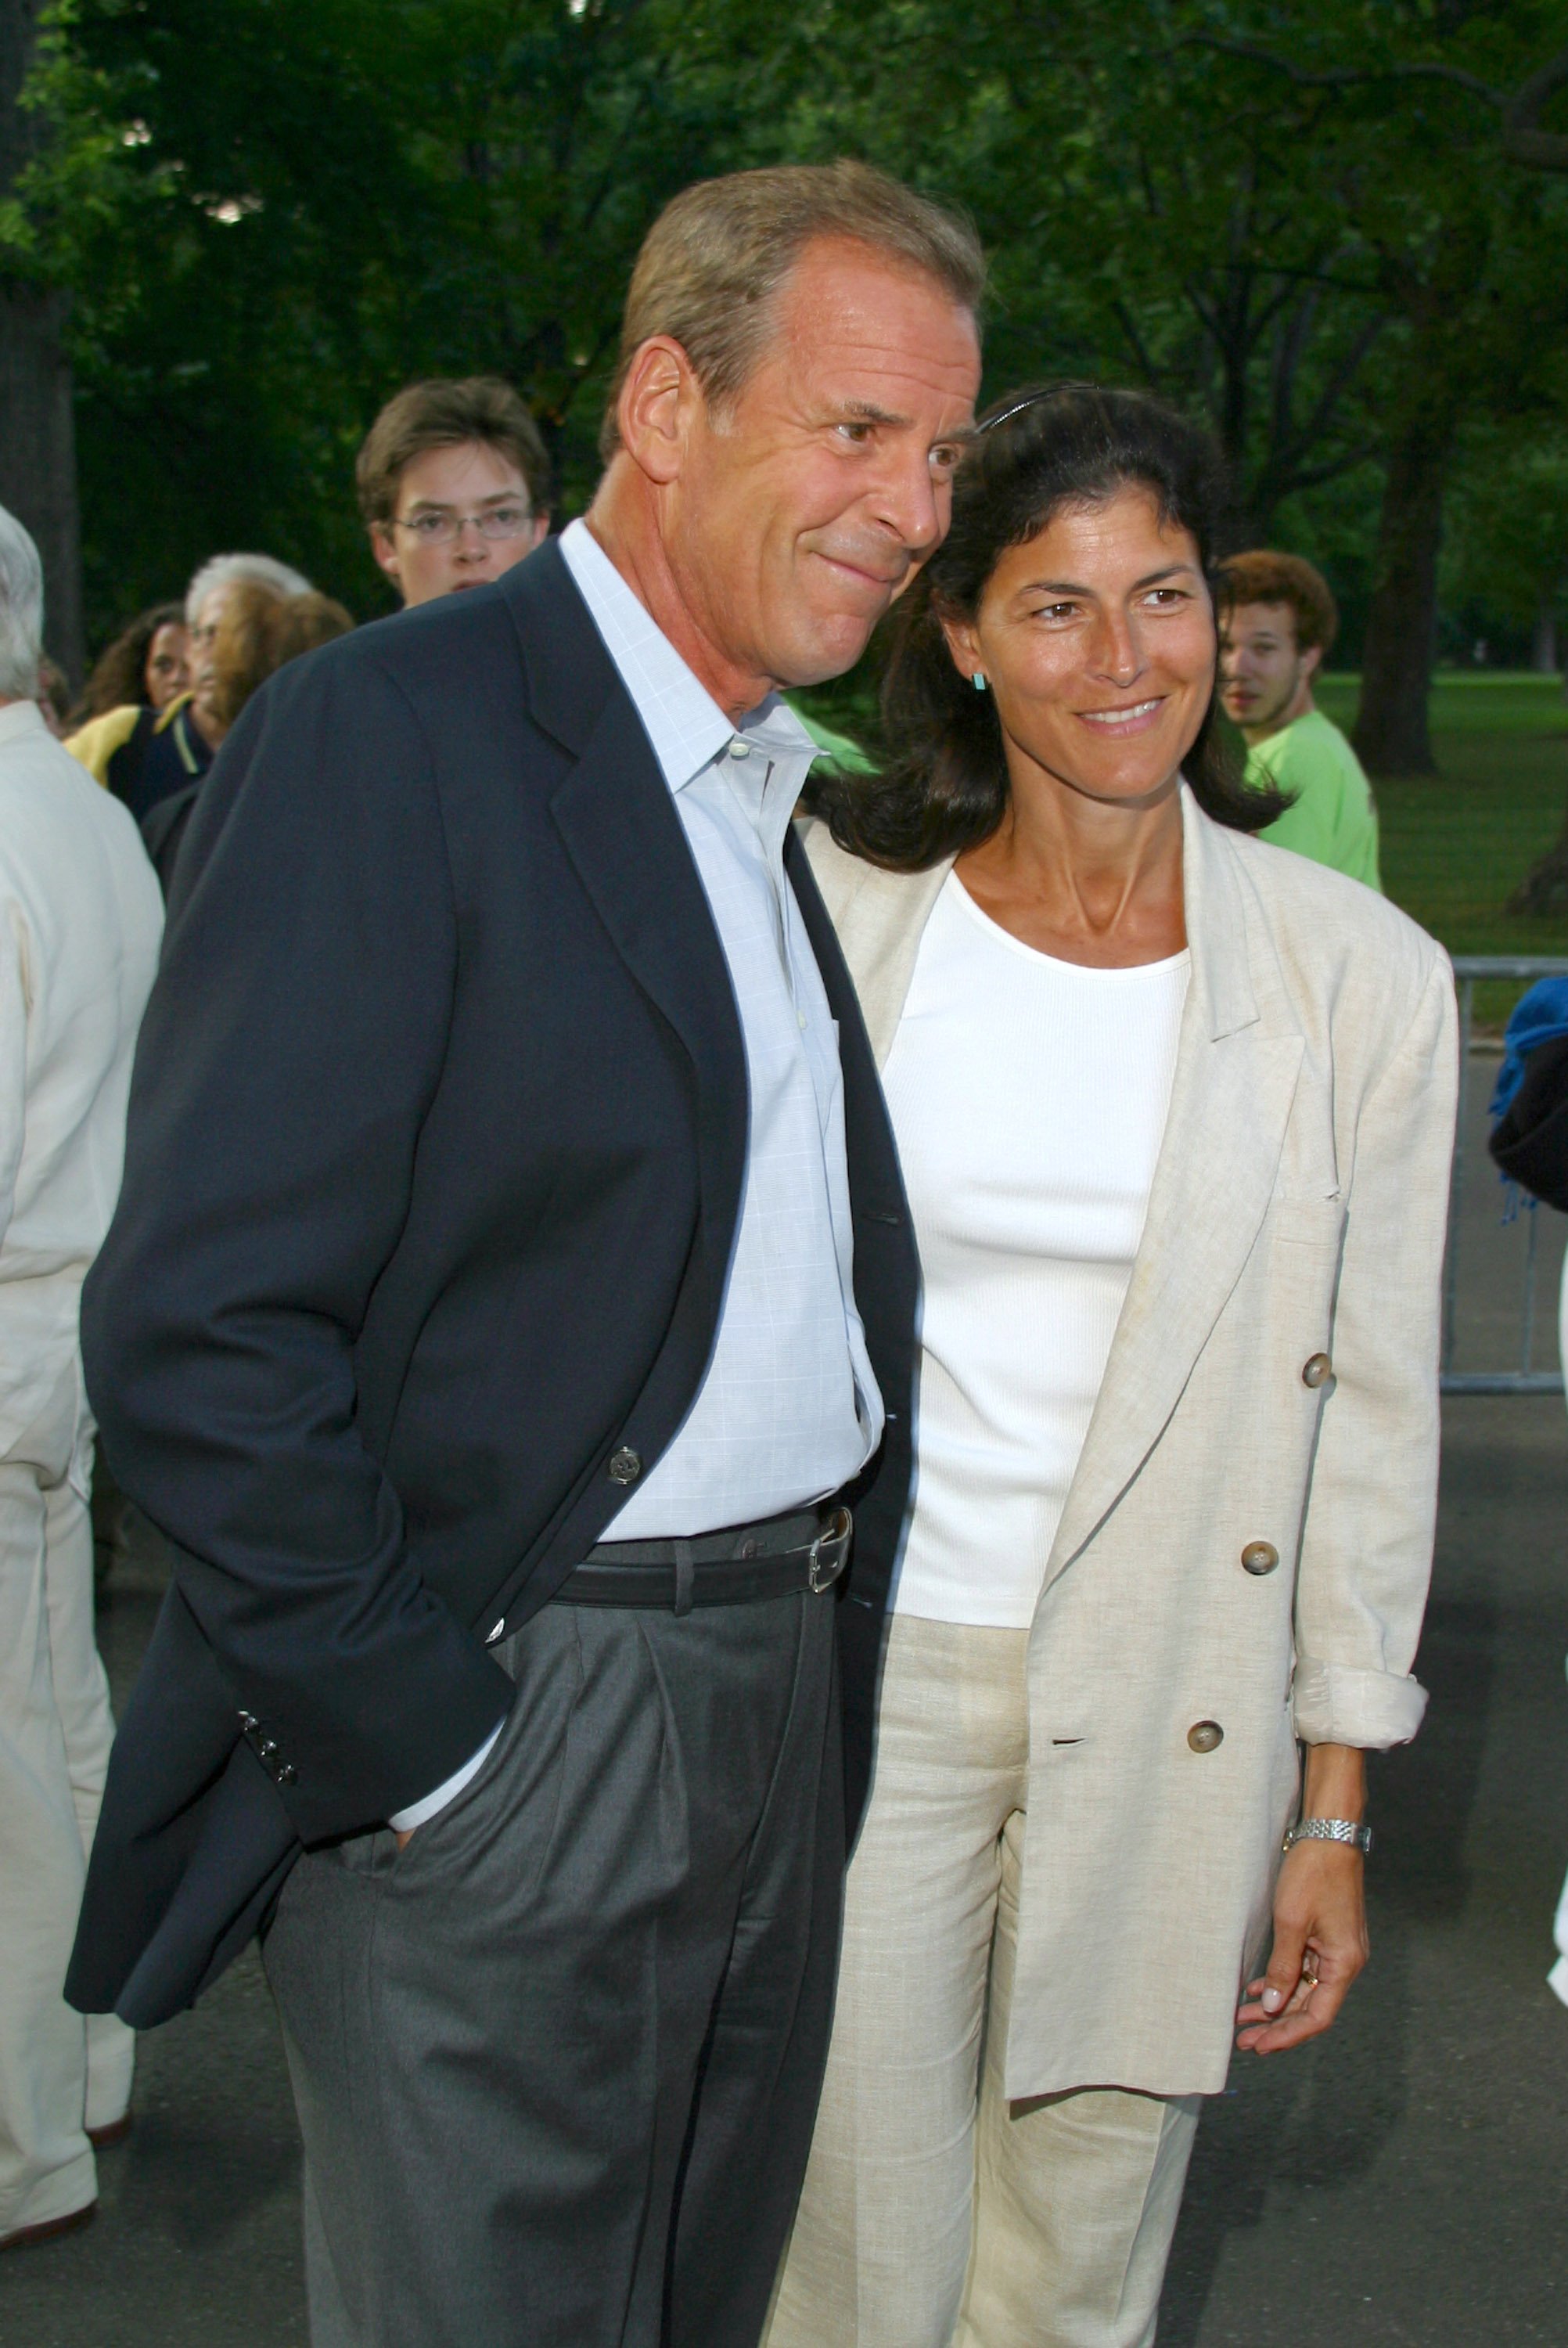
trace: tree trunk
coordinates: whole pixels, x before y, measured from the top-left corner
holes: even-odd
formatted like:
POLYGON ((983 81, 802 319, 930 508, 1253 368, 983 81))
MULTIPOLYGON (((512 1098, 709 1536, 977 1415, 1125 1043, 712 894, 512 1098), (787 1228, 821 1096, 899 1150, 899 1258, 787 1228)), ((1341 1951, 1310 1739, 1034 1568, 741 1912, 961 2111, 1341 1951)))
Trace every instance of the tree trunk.
POLYGON ((1357 752, 1371 773, 1385 776, 1435 774, 1427 710, 1436 637, 1438 572, 1445 469, 1451 435, 1429 416, 1413 419, 1413 427, 1390 448, 1379 521, 1374 589, 1365 637, 1361 698, 1353 737, 1357 752))
MULTIPOLYGON (((21 279, 0 277, 0 501, 27 528, 37 544, 45 573, 46 648, 75 686, 81 680, 85 655, 78 507, 71 374, 64 339, 69 301, 65 292, 21 279)), ((31 62, 40 10, 36 0, 0 0, 0 197, 7 196, 36 148, 38 118, 24 113, 17 103, 31 62)))
POLYGON ((1538 606, 1533 634, 1532 665, 1536 674, 1555 675, 1559 665, 1557 621, 1554 599, 1543 595, 1538 606))

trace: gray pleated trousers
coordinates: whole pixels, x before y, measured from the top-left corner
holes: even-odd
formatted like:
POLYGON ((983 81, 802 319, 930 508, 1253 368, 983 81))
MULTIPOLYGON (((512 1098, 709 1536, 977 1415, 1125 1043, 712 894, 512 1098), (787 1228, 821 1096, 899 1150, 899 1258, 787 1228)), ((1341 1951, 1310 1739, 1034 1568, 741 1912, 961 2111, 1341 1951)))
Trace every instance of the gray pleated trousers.
POLYGON ((401 1853, 386 1830, 304 1856, 288 1880, 263 1952, 282 2022, 305 2147, 307 2271, 313 2348, 755 2348, 806 2158, 828 2038, 840 1915, 844 1838, 832 1596, 805 1594, 764 1603, 672 1612, 550 1606, 497 1653, 518 1685, 515 1707, 484 1769, 401 1853))

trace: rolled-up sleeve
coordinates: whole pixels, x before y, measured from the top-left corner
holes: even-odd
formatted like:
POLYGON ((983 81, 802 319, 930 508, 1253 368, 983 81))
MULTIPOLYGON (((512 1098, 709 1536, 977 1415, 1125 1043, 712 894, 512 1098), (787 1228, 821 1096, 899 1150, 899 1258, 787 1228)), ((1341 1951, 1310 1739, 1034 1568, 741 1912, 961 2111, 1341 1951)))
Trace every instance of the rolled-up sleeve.
POLYGON ((1439 1372, 1441 1276, 1457 1092, 1457 1023, 1450 967, 1437 953, 1402 1037, 1369 1092, 1358 1124, 1332 1344, 1335 1384, 1326 1401, 1304 1534, 1296 1601, 1294 1718, 1301 1740, 1381 1749, 1410 1740, 1419 1729, 1428 1698, 1412 1672, 1428 1591, 1435 1521, 1440 1431, 1439 1372))

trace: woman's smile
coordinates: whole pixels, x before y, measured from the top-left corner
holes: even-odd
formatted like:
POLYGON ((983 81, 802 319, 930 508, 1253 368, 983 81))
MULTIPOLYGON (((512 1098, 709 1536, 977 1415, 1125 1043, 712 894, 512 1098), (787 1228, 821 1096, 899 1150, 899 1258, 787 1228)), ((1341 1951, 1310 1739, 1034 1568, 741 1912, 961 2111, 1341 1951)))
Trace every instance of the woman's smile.
POLYGON ((1141 733, 1158 722, 1165 708, 1165 697, 1162 695, 1145 699, 1121 708, 1078 711, 1076 715, 1083 721, 1104 732, 1123 735, 1141 733))

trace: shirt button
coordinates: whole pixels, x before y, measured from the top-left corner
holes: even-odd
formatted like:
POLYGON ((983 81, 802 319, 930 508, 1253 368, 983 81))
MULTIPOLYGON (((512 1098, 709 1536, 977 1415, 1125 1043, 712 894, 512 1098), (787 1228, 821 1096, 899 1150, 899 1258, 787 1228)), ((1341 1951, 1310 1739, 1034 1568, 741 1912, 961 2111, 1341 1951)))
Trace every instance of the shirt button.
POLYGON ((732 758, 737 760, 743 760, 751 756, 751 745, 738 736, 733 739, 729 746, 729 754, 732 758))
POLYGON ((801 1031, 805 1031, 808 1025, 807 1017, 805 1014, 800 1012, 797 1015, 798 1025, 801 1031))
POLYGON ((1302 1382, 1310 1389, 1317 1389, 1332 1376, 1332 1365, 1329 1355, 1320 1352, 1310 1356, 1301 1370, 1302 1382))
POLYGON ((622 1447, 611 1455, 608 1464, 608 1472, 611 1480, 619 1485, 627 1486, 635 1481, 641 1472, 642 1464, 639 1454, 630 1447, 622 1447))
POLYGON ((1273 1572, 1280 1562, 1277 1550, 1268 1541, 1258 1540, 1249 1543, 1241 1552, 1241 1563, 1247 1573, 1254 1576, 1264 1576, 1273 1572))
POLYGON ((1188 1733, 1187 1741, 1194 1753, 1207 1754, 1216 1749, 1224 1741, 1224 1730, 1216 1721, 1204 1720, 1193 1725, 1188 1733))

